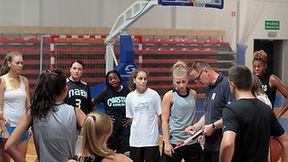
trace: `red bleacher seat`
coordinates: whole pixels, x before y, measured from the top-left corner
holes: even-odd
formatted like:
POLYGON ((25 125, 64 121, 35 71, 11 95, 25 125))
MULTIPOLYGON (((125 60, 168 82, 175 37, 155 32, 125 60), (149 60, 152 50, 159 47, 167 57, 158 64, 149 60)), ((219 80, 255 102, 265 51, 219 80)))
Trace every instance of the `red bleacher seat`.
POLYGON ((13 40, 11 40, 11 43, 23 44, 26 43, 26 40, 25 40, 21 38, 17 38, 13 40))
POLYGON ((37 49, 29 47, 30 48, 24 48, 19 51, 20 52, 24 54, 35 54, 39 55, 40 53, 40 49, 37 49))
POLYGON ((2 55, 6 55, 8 51, 4 49, 1 49, 0 47, 0 54, 2 55))
MULTIPOLYGON (((40 73, 40 69, 25 69, 25 67, 22 71, 23 74, 39 74, 40 73)), ((26 63, 26 62, 27 61, 23 62, 26 63)), ((39 61, 39 60, 38 59, 38 61, 39 61)))
POLYGON ((147 38, 143 40, 142 43, 145 44, 151 44, 150 39, 147 38))
POLYGON ((148 68, 148 71, 151 72, 166 72, 171 71, 171 68, 169 67, 155 67, 151 68, 148 68))
POLYGON ((1 44, 7 44, 11 42, 11 40, 6 38, 1 38, 0 41, 1 44))
POLYGON ((25 42, 30 43, 36 44, 40 43, 40 40, 39 40, 35 38, 31 38, 29 39, 25 42))
POLYGON ((8 48, 7 51, 10 52, 15 51, 19 51, 19 53, 21 49, 17 48, 8 48))
POLYGON ((188 39, 187 44, 191 44, 191 45, 195 44, 198 45, 199 43, 197 39, 192 39, 194 40, 189 40, 188 39))
MULTIPOLYGON (((177 58, 172 58, 174 59, 170 58, 172 59, 160 59, 162 60, 156 59, 143 59, 143 62, 148 63, 171 63, 169 64, 177 62, 179 59, 177 58)), ((188 62, 203 61, 209 63, 214 63, 218 62, 218 59, 187 59, 183 58, 185 59, 180 59, 182 60, 185 62, 190 63, 188 62)))
MULTIPOLYGON (((84 63, 93 62, 95 65, 96 63, 101 64, 105 64, 105 59, 104 58, 98 59, 100 58, 95 59, 91 59, 87 58, 88 59, 81 59, 81 61, 86 62, 84 63)), ((56 62, 58 64, 70 64, 71 62, 71 60, 69 59, 57 59, 56 62)))
POLYGON ((185 45, 189 44, 189 41, 186 39, 181 39, 179 42, 178 40, 179 44, 184 44, 185 45))

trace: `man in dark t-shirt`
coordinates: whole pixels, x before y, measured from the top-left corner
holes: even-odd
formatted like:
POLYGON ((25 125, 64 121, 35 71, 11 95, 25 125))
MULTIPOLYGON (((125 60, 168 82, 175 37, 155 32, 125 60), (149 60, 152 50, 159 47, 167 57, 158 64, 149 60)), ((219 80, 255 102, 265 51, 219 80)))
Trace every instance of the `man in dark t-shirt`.
POLYGON ((207 86, 206 96, 204 105, 205 109, 204 115, 200 119, 199 121, 191 126, 187 127, 185 131, 196 131, 200 129, 203 129, 205 137, 204 152, 204 162, 218 162, 219 158, 219 153, 222 136, 222 112, 225 106, 229 104, 235 100, 229 88, 229 79, 222 74, 215 71, 213 69, 209 64, 201 61, 197 61, 192 65, 190 74, 192 78, 196 83, 201 84, 207 86))
POLYGON ((220 162, 267 162, 268 160, 269 141, 271 136, 277 137, 283 147, 282 149, 284 152, 282 158, 287 160, 288 155, 287 152, 287 147, 288 137, 279 123, 274 113, 269 106, 254 97, 251 91, 252 78, 251 80, 251 71, 246 67, 242 65, 237 65, 232 67, 229 71, 230 87, 231 91, 235 96, 237 101, 234 102, 227 106, 223 111, 223 136, 220 149, 220 162))

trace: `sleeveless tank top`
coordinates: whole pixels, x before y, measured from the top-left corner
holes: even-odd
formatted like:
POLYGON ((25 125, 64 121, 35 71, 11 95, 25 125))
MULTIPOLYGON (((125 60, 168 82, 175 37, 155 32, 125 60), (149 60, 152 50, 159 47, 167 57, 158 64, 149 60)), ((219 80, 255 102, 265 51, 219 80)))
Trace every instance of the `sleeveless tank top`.
POLYGON ((262 87, 264 91, 267 95, 270 101, 271 101, 272 107, 273 107, 275 100, 276 95, 276 91, 275 87, 274 89, 269 86, 269 79, 272 74, 265 73, 263 77, 260 78, 262 85, 262 87))
POLYGON ((5 77, 1 77, 5 84, 6 88, 3 95, 4 96, 3 105, 3 112, 7 117, 10 121, 10 126, 16 127, 18 124, 21 118, 24 114, 26 110, 25 105, 26 107, 26 96, 27 98, 26 88, 22 77, 20 77, 20 87, 15 89, 10 86, 7 82, 6 78, 5 77))
POLYGON ((32 127, 34 142, 39 162, 63 162, 68 160, 66 159, 73 157, 75 150, 76 141, 77 137, 76 118, 74 107, 66 104, 55 105, 56 111, 52 111, 47 114, 46 118, 40 119, 34 117, 32 127))
MULTIPOLYGON (((193 122, 195 118, 196 108, 196 101, 194 97, 192 95, 192 91, 188 89, 187 88, 188 93, 186 96, 182 96, 174 89, 172 89, 173 101, 173 103, 170 109, 169 127, 170 137, 170 143, 172 144, 176 144, 181 141, 183 141, 189 137, 191 137, 189 135, 184 132, 185 128, 192 125, 192 121, 193 122)), ((195 140, 194 143, 196 143, 195 140)), ((191 144, 193 143, 188 143, 191 144)))

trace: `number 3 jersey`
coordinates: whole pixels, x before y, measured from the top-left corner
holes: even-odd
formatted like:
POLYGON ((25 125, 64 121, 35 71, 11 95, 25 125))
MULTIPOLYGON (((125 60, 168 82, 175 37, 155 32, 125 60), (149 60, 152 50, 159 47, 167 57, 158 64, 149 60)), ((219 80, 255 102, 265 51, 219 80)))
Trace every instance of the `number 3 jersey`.
POLYGON ((90 88, 87 83, 83 81, 79 81, 77 82, 73 81, 68 78, 67 77, 67 82, 68 90, 67 95, 64 101, 66 103, 75 107, 80 107, 82 111, 86 114, 90 113, 92 110, 91 96, 90 92, 90 88))

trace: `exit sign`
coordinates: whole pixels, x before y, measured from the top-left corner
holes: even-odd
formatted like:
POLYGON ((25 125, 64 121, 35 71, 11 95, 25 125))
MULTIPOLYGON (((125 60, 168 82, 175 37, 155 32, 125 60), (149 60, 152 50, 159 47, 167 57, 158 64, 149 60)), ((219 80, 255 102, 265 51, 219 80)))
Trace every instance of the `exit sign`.
POLYGON ((280 28, 280 21, 270 20, 265 20, 265 30, 279 30, 280 28))

